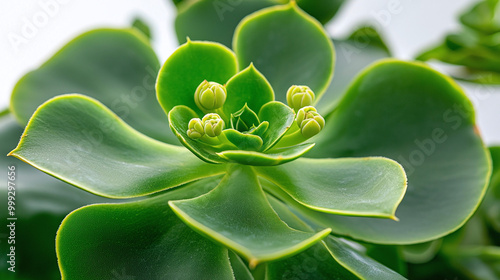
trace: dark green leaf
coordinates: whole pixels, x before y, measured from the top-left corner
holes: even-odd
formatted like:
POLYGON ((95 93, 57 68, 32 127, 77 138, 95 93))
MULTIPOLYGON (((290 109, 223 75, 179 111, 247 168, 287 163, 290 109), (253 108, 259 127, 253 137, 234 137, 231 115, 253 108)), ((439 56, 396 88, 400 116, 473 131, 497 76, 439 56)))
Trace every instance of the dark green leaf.
POLYGON ((281 139, 291 126, 294 120, 295 114, 293 110, 289 107, 280 102, 269 102, 263 106, 259 112, 259 118, 261 122, 265 121, 269 122, 269 126, 267 130, 262 134, 262 138, 264 142, 262 150, 265 151, 271 148, 281 139))
POLYGON ((101 204, 84 207, 70 214, 63 222, 58 232, 57 239, 57 250, 62 274, 64 279, 108 279, 128 276, 137 279, 234 279, 227 250, 207 240, 192 230, 176 217, 167 204, 168 200, 174 198, 167 194, 133 203, 115 204, 101 204))

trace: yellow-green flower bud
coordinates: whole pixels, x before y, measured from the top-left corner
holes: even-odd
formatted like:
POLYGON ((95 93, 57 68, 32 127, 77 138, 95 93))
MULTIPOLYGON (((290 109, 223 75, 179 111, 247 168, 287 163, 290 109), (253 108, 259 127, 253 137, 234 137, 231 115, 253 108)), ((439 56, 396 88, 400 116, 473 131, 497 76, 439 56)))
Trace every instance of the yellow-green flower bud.
POLYGON ((299 110, 297 114, 296 120, 297 124, 301 130, 302 135, 307 138, 309 138, 319 133, 323 129, 325 125, 325 121, 323 117, 319 114, 315 108, 311 106, 307 106, 299 110))
POLYGON ((205 133, 204 131, 204 127, 201 119, 197 118, 192 118, 194 119, 191 119, 188 125, 188 129, 187 133, 188 137, 192 138, 193 139, 198 139, 202 137, 205 133))
POLYGON ((289 106, 289 107, 293 108, 296 112, 300 109, 304 107, 312 105, 315 99, 315 95, 313 91, 307 86, 299 86, 295 85, 290 87, 287 93, 287 102, 289 106))
POLYGON ((223 106, 227 96, 227 92, 225 86, 219 84, 215 82, 209 82, 205 80, 200 84, 196 90, 194 98, 197 106, 203 111, 215 110, 223 106))
POLYGON ((202 120, 204 131, 205 134, 210 137, 215 137, 219 136, 224 128, 224 121, 221 119, 219 115, 214 113, 210 113, 210 114, 205 115, 202 120))

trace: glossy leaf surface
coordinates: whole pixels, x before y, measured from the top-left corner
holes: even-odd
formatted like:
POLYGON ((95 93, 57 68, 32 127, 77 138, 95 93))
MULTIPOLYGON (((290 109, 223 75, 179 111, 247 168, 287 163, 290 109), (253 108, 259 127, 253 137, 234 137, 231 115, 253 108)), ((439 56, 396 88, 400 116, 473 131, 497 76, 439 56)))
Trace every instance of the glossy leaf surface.
POLYGON ((189 107, 202 117, 202 113, 195 104, 194 95, 197 88, 204 80, 221 84, 225 84, 233 75, 237 73, 237 62, 234 53, 230 50, 222 45, 211 42, 190 41, 179 47, 166 61, 162 67, 159 74, 156 85, 158 100, 167 114, 174 106, 184 105, 189 107))
POLYGON ((14 89, 11 100, 11 110, 21 124, 25 125, 38 106, 56 95, 71 93, 78 93, 90 96, 100 101, 117 114, 126 122, 137 130, 156 139, 171 143, 177 143, 175 138, 168 129, 167 118, 158 103, 155 92, 155 82, 160 65, 157 58, 146 37, 135 29, 98 29, 83 34, 71 41, 39 68, 27 74, 21 78, 14 89))
POLYGON ((254 267, 259 263, 284 258, 295 254, 307 248, 327 235, 331 230, 326 229, 316 234, 293 230, 280 220, 267 201, 255 174, 250 167, 234 166, 215 190, 205 195, 193 199, 177 201, 170 201, 169 204, 177 215, 192 228, 210 238, 224 245, 245 257, 250 262, 250 267, 254 267))
POLYGON ((474 113, 471 103, 453 81, 421 64, 388 60, 374 64, 363 72, 351 86, 337 108, 328 119, 325 128, 316 140, 317 146, 310 154, 321 157, 347 157, 384 156, 397 161, 402 164, 408 176, 408 188, 405 196, 396 213, 399 222, 369 218, 347 217, 323 214, 322 218, 327 225, 331 225, 337 233, 372 242, 398 244, 424 242, 448 234, 463 225, 476 209, 484 194, 490 171, 489 158, 474 125, 474 113))
POLYGON ((267 8, 246 17, 239 25, 235 33, 233 48, 237 55, 240 68, 245 67, 253 62, 256 68, 260 70, 269 81, 275 92, 276 100, 285 102, 287 89, 293 85, 308 85, 315 93, 318 98, 325 91, 333 75, 334 55, 332 43, 318 22, 297 7, 295 3, 267 8))
POLYGON ((21 141, 12 154, 45 172, 92 193, 115 198, 142 196, 180 185, 201 178, 224 173, 225 169, 218 165, 206 165, 184 148, 159 142, 140 134, 122 121, 108 109, 93 99, 79 95, 64 95, 50 100, 39 108, 28 125, 21 141))
POLYGON ((259 175, 276 184, 297 201, 303 205, 317 211, 343 215, 366 216, 382 217, 395 219, 394 214, 398 205, 403 198, 406 188, 406 177, 404 171, 400 165, 391 160, 383 158, 363 158, 359 159, 351 158, 349 159, 300 159, 279 167, 260 167, 256 169, 259 175))
POLYGON ((171 211, 166 202, 170 199, 183 197, 168 194, 136 202, 120 204, 101 204, 84 207, 70 214, 63 222, 59 230, 57 238, 57 247, 63 279, 110 279, 119 275, 146 279, 234 279, 228 257, 227 250, 202 237, 187 226, 171 211))

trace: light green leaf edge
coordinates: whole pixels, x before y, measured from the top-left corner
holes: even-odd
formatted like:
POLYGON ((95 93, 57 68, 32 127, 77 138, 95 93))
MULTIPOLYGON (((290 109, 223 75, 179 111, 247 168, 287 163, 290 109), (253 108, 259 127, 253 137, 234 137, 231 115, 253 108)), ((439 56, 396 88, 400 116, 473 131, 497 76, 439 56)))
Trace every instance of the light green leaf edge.
MULTIPOLYGON (((46 169, 41 167, 33 162, 16 153, 23 147, 25 137, 29 131, 30 126, 32 122, 43 108, 52 101, 60 99, 78 97, 85 99, 97 105, 109 114, 115 116, 119 124, 126 130, 128 130, 133 134, 139 137, 143 138, 152 143, 168 146, 172 149, 183 150, 185 149, 178 146, 167 144, 146 136, 138 132, 116 116, 116 114, 96 100, 80 94, 67 94, 54 97, 55 98, 50 99, 40 106, 30 119, 16 148, 10 152, 7 156, 13 156, 26 163, 62 181, 86 191, 99 196, 118 199, 139 197, 159 192, 166 190, 165 189, 161 189, 152 192, 134 195, 120 196, 111 195, 94 190, 82 187, 78 183, 58 175, 46 169)), ((170 189, 180 185, 201 179, 219 175, 227 173, 224 167, 224 170, 206 177, 197 178, 193 180, 184 182, 170 187, 166 189, 170 189)))

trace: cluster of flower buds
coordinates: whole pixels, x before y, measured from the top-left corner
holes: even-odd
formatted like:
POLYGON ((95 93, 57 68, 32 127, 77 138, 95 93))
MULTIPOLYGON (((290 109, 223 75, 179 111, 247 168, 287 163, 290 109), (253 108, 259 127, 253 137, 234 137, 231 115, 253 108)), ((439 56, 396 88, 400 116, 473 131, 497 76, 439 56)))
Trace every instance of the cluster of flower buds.
POLYGON ((193 139, 199 139, 205 135, 209 137, 215 137, 219 136, 224 128, 224 122, 219 115, 214 113, 211 113, 204 116, 203 119, 195 118, 191 119, 188 125, 187 136, 193 139))
POLYGON ((194 97, 196 105, 203 111, 205 112, 217 109, 223 106, 227 96, 227 92, 225 86, 219 84, 215 82, 209 82, 205 80, 198 87, 195 92, 195 96, 194 97))
POLYGON ((317 134, 322 130, 325 125, 325 121, 323 117, 319 114, 315 108, 311 106, 307 106, 300 109, 297 114, 296 118, 296 122, 300 129, 303 136, 309 138, 317 134))
POLYGON ((302 108, 308 106, 312 105, 315 99, 315 95, 313 91, 307 86, 303 86, 295 85, 290 87, 288 91, 286 96, 288 105, 296 112, 302 108))

